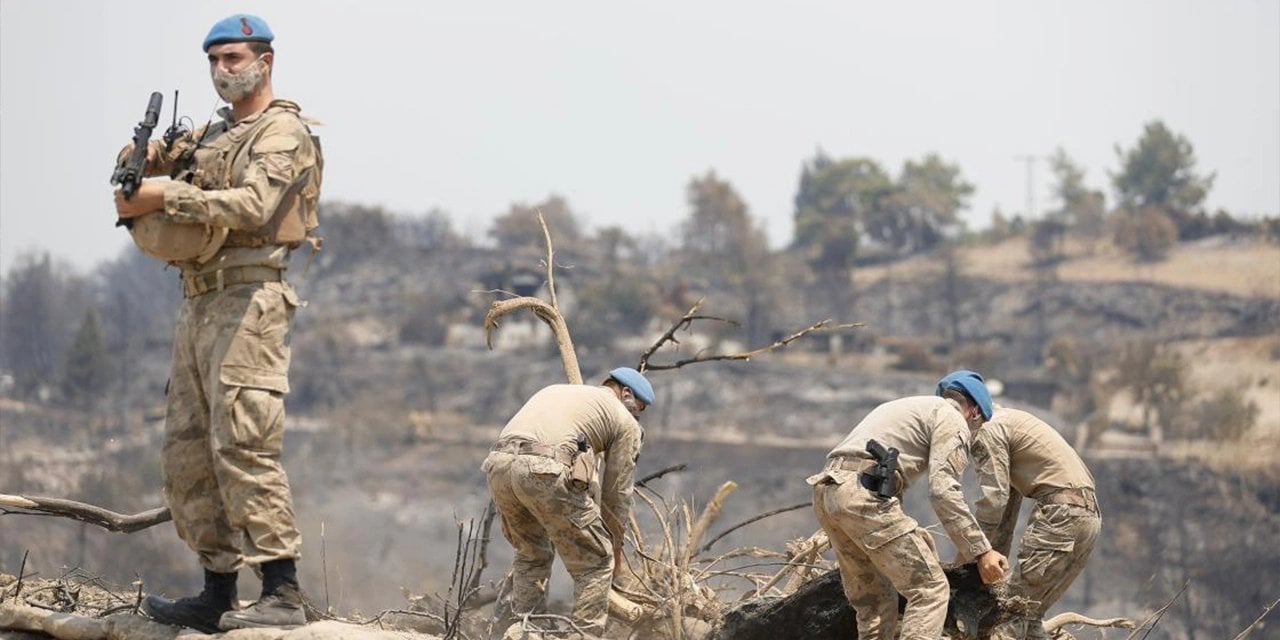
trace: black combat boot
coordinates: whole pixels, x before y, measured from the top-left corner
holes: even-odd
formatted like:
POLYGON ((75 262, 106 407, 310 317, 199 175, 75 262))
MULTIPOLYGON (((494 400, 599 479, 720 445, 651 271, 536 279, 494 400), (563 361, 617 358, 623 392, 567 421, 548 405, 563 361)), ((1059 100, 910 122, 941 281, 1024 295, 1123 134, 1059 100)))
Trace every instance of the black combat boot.
POLYGON ((236 629, 269 627, 274 628, 291 628, 306 624, 304 605, 296 576, 296 566, 293 559, 282 559, 261 564, 263 588, 261 598, 254 605, 239 611, 228 611, 222 615, 218 625, 221 630, 228 631, 236 629))
POLYGON ((141 609, 152 619, 161 623, 191 628, 206 633, 217 633, 220 617, 225 613, 233 609, 236 598, 237 573, 218 573, 205 569, 204 574, 204 587, 200 595, 172 600, 149 594, 141 603, 141 609))

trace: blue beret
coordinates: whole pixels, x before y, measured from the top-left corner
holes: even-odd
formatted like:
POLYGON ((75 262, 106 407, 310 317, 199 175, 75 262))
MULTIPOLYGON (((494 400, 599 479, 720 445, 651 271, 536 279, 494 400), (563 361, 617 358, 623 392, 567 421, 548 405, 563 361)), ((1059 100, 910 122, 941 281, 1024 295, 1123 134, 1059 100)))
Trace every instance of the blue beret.
POLYGON ((609 372, 610 377, 630 389, 636 398, 648 405, 654 405, 656 398, 653 388, 647 379, 637 370, 627 367, 618 367, 609 372))
POLYGON ((945 390, 952 389, 961 391, 974 401, 981 410, 985 420, 990 420, 993 413, 993 407, 991 395, 985 384, 983 377, 974 371, 966 370, 957 370, 946 375, 938 383, 935 395, 942 396, 945 390))
POLYGON ((203 43, 203 50, 207 52, 211 46, 218 44, 255 41, 269 43, 274 39, 274 35, 270 28, 262 18, 246 14, 235 14, 219 21, 211 28, 203 43))

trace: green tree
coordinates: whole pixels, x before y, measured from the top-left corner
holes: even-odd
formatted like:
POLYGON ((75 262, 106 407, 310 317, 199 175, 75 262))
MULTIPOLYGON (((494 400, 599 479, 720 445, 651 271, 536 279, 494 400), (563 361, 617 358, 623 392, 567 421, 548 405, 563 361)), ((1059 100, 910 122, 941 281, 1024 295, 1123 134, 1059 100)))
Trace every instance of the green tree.
POLYGON ((877 162, 867 158, 850 158, 836 162, 820 151, 803 166, 795 202, 795 235, 792 247, 803 256, 817 279, 816 294, 827 308, 824 312, 843 316, 851 302, 852 273, 866 219, 893 190, 893 182, 877 162))
POLYGON ((85 408, 92 406, 110 386, 113 374, 111 359, 107 351, 99 326, 98 313, 90 306, 86 311, 79 330, 67 352, 63 371, 62 388, 64 395, 73 405, 85 408))
POLYGON ((1193 146, 1187 138, 1170 130, 1162 121, 1156 120, 1145 125, 1143 134, 1133 148, 1126 150, 1116 147, 1121 166, 1119 171, 1111 176, 1121 208, 1133 214, 1147 208, 1156 208, 1170 217, 1177 224, 1181 238, 1187 238, 1194 218, 1214 181, 1215 174, 1203 175, 1197 171, 1193 146))
POLYGON ((891 193, 866 210, 864 223, 868 235, 897 254, 911 253, 936 247, 948 231, 959 226, 958 212, 967 207, 968 199, 974 192, 973 185, 964 180, 958 165, 946 163, 936 154, 929 154, 919 161, 907 161, 891 193))

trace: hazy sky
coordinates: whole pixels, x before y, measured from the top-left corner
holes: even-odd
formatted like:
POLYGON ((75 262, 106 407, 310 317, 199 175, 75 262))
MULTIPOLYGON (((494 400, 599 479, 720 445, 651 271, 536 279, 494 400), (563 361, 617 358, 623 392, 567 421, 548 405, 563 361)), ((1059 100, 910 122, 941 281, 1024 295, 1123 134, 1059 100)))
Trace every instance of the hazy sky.
MULTIPOLYGON (((1064 148, 1087 168, 1090 185, 1110 191, 1108 172, 1116 169, 1115 145, 1132 146, 1147 121, 1159 118, 1193 142, 1202 170, 1218 172, 1207 205, 1245 215, 1280 214, 1280 2, 1273 0, 1006 2, 525 2, 326 2, 295 0, 228 2, 0 0, 0 269, 7 269, 20 251, 40 247, 86 270, 129 244, 125 232, 115 228, 108 181, 116 151, 127 142, 152 90, 166 93, 161 129, 169 123, 173 88, 181 90, 180 112, 203 124, 216 104, 199 44, 214 20, 242 10, 263 16, 277 34, 276 94, 300 102, 306 113, 320 119, 327 162, 323 198, 383 205, 396 213, 417 214, 437 206, 451 214, 458 229, 477 238, 512 201, 534 202, 560 192, 592 227, 620 224, 634 231, 668 234, 687 212, 683 189, 691 176, 713 168, 737 188, 778 246, 792 236, 792 200, 801 163, 820 146, 833 156, 870 155, 896 174, 904 160, 935 151, 959 165, 977 189, 966 217, 974 227, 987 226, 993 205, 1013 214, 1026 208, 1025 169, 1014 157, 1064 148)), ((1048 170, 1040 165, 1037 207, 1047 207, 1048 170)))

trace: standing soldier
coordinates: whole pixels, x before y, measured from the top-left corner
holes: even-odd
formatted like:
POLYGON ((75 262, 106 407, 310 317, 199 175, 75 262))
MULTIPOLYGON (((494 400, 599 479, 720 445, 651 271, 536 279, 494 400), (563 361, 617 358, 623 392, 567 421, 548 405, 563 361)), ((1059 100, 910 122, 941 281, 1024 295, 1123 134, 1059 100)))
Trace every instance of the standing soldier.
POLYGON ((1002 579, 1008 562, 1004 555, 993 549, 964 501, 960 479, 967 462, 969 435, 965 420, 979 411, 976 407, 961 408, 955 401, 926 395, 889 401, 874 408, 828 456, 825 470, 807 479, 814 492, 814 510, 835 551, 845 594, 855 611, 859 638, 882 640, 894 639, 897 616, 897 592, 908 600, 901 624, 901 640, 936 640, 942 635, 950 590, 929 533, 903 511, 900 498, 909 485, 927 472, 930 502, 952 541, 964 556, 977 559, 983 581, 989 583, 1002 579))
MULTIPOLYGON (((1056 602, 1084 568, 1100 530, 1100 512, 1096 501, 1094 479, 1081 458, 1055 429, 1029 413, 996 405, 992 416, 974 431, 972 454, 982 493, 974 508, 980 526, 996 548, 1007 554, 1023 496, 1036 501, 1017 554, 1017 565, 1010 579, 1010 593, 1040 603, 1036 615, 1025 620, 1014 620, 997 627, 991 637, 1000 640, 1048 638, 1041 621, 1046 611, 1056 602)), ((949 374, 938 382, 937 395, 959 395, 967 399, 991 397, 980 374, 963 369, 949 374)))
POLYGON ((155 620, 208 632, 248 627, 300 625, 306 622, 294 564, 301 550, 288 481, 280 463, 290 356, 289 333, 298 298, 283 276, 291 253, 315 228, 322 163, 318 144, 302 121, 297 104, 274 98, 271 81, 274 58, 272 31, 260 17, 236 14, 215 24, 203 42, 215 90, 231 107, 220 111, 221 119, 166 147, 157 141, 148 148, 148 175, 170 174, 174 181, 142 183, 130 199, 117 190, 114 201, 120 219, 132 222, 133 239, 148 254, 178 266, 186 298, 177 321, 167 399, 162 465, 165 494, 178 535, 197 553, 204 570, 204 587, 200 595, 173 600, 150 595, 141 606, 155 620), (235 612, 237 574, 245 563, 259 568, 262 576, 262 597, 251 607, 235 612))
POLYGON ((501 614, 499 628, 511 622, 511 617, 544 609, 551 564, 557 551, 574 582, 573 624, 586 633, 601 635, 607 622, 609 589, 621 563, 623 536, 630 513, 634 471, 644 435, 637 416, 655 401, 653 388, 643 375, 631 368, 615 368, 601 386, 559 384, 548 386, 534 394, 506 425, 482 466, 494 504, 501 517, 503 532, 515 551, 509 609, 501 614), (605 463, 598 507, 588 489, 595 480, 598 463, 605 463))

